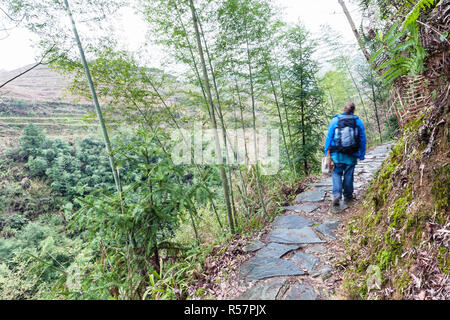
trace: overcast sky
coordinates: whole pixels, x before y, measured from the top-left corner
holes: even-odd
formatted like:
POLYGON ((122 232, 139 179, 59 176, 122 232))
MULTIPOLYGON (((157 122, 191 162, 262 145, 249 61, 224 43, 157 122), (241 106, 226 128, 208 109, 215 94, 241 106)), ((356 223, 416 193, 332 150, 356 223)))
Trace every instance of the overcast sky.
MULTIPOLYGON (((284 21, 295 23, 299 21, 309 29, 313 34, 318 32, 321 25, 326 24, 330 25, 333 29, 342 34, 346 43, 356 43, 356 42, 341 7, 336 0, 271 0, 276 4, 284 8, 283 15, 284 21)), ((0 31, 0 70, 12 70, 34 62, 36 61, 36 52, 31 45, 37 42, 37 38, 27 31, 22 29, 13 29, 7 33, 0 31)), ((118 31, 118 37, 121 41, 124 47, 130 50, 136 50, 143 43, 145 35, 145 24, 139 18, 135 17, 131 10, 124 10, 122 19, 117 21, 118 31)), ((348 1, 345 1, 358 26, 360 19, 360 15, 357 8, 348 1)), ((6 18, 0 15, 1 20, 6 18)))

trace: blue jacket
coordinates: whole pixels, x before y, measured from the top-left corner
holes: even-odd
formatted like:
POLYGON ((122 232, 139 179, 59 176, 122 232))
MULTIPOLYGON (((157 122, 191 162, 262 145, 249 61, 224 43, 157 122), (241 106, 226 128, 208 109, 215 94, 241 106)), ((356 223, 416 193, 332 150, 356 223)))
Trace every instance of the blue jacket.
MULTIPOLYGON (((356 125, 358 126, 360 135, 360 144, 358 152, 354 153, 352 156, 361 160, 364 160, 365 156, 366 146, 366 139, 364 125, 362 121, 356 116, 356 125)), ((338 121, 338 115, 335 115, 330 122, 327 137, 325 142, 324 151, 325 155, 326 155, 330 146, 335 146, 334 134, 337 127, 338 121)), ((332 158, 338 153, 331 153, 332 158)), ((347 113, 341 113, 344 115, 347 113)))

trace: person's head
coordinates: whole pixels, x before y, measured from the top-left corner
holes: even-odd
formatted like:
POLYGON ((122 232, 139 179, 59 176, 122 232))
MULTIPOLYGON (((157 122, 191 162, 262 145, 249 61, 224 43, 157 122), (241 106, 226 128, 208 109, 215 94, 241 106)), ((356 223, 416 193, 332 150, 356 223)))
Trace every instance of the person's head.
POLYGON ((353 102, 349 102, 345 105, 344 110, 345 113, 353 114, 355 110, 355 104, 353 102))

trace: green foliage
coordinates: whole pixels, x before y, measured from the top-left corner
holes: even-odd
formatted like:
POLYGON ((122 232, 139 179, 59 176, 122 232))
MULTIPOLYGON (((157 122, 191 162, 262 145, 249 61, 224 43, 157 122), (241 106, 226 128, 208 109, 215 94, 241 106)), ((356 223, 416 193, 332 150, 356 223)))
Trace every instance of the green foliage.
POLYGON ((25 225, 21 230, 16 233, 14 238, 0 238, 0 299, 45 299, 50 298, 49 293, 51 289, 65 274, 67 269, 73 264, 78 264, 81 258, 87 256, 89 261, 92 257, 90 250, 85 248, 85 243, 81 237, 74 237, 65 232, 65 226, 60 216, 55 215, 42 216, 38 219, 25 225))
POLYGON ((294 163, 297 168, 297 172, 303 172, 307 175, 317 168, 318 162, 316 156, 320 149, 320 145, 318 141, 321 137, 323 131, 326 127, 326 121, 323 117, 323 96, 324 94, 316 80, 316 75, 318 71, 318 65, 316 61, 311 58, 317 44, 310 40, 307 32, 302 27, 298 26, 289 30, 287 35, 288 51, 288 61, 286 96, 288 107, 287 111, 292 130, 292 139, 290 142, 294 151, 294 163))
MULTIPOLYGON (((91 243, 99 247, 102 253, 102 258, 97 260, 93 270, 84 276, 82 282, 83 292, 78 298, 111 298, 110 288, 114 288, 112 297, 124 299, 140 298, 147 282, 146 274, 159 269, 159 248, 161 244, 167 242, 174 237, 176 228, 183 219, 182 212, 188 211, 193 219, 196 211, 192 201, 197 185, 182 185, 181 180, 185 175, 182 167, 176 167, 163 150, 154 143, 154 137, 146 131, 140 130, 137 138, 123 143, 117 152, 118 159, 125 159, 136 169, 134 182, 124 186, 121 194, 99 191, 75 200, 80 208, 71 218, 71 226, 76 230, 86 230, 91 243)), ((67 288, 66 294, 74 298, 78 293, 67 288)))
POLYGON ((418 30, 418 26, 409 24, 405 30, 399 29, 399 22, 393 24, 385 36, 379 36, 378 40, 381 44, 378 50, 371 56, 371 63, 374 63, 376 60, 382 53, 387 56, 387 61, 378 66, 376 70, 385 70, 381 76, 385 83, 390 83, 399 77, 406 74, 414 75, 417 74, 423 70, 423 63, 426 53, 419 41, 418 30))
POLYGON ((398 134, 400 128, 398 122, 396 115, 391 115, 389 118, 385 119, 385 130, 383 134, 383 139, 384 141, 388 141, 393 138, 398 134))
POLYGON ((440 1, 441 0, 419 0, 408 14, 403 22, 401 29, 403 30, 407 29, 411 26, 413 26, 417 24, 417 20, 419 17, 421 11, 426 11, 426 10, 431 8, 434 4, 440 1))
POLYGON ((405 191, 403 196, 396 200, 393 206, 389 208, 387 214, 389 218, 390 223, 390 227, 398 229, 402 228, 404 224, 405 219, 408 215, 408 209, 412 200, 411 187, 408 187, 405 191))
POLYGON ((20 139, 21 146, 19 150, 19 154, 23 160, 27 160, 31 157, 35 157, 40 154, 40 150, 44 147, 46 140, 45 133, 41 129, 30 123, 24 130, 22 137, 20 139))
POLYGON ((188 287, 193 278, 194 274, 201 271, 201 261, 205 254, 197 247, 187 251, 181 260, 172 264, 166 266, 163 264, 159 273, 154 271, 148 275, 149 279, 149 284, 143 295, 143 300, 171 300, 182 299, 186 297, 188 287))
POLYGON ((379 44, 378 48, 371 58, 372 65, 382 53, 387 57, 387 61, 377 67, 377 70, 384 70, 382 77, 385 83, 391 83, 400 76, 407 74, 414 75, 419 73, 423 70, 423 66, 426 53, 419 40, 418 19, 421 12, 428 11, 439 1, 433 0, 419 0, 411 9, 412 2, 406 2, 398 9, 397 13, 401 18, 395 17, 394 22, 387 32, 383 35, 379 35, 377 39, 379 44), (402 10, 410 10, 404 19, 401 15, 402 10))
POLYGON ((33 156, 30 156, 26 165, 26 166, 29 170, 30 174, 35 177, 40 177, 44 176, 46 171, 48 167, 48 162, 46 158, 39 156, 38 155, 35 159, 33 156))
POLYGON ((320 80, 320 87, 324 89, 324 94, 328 103, 331 108, 330 112, 330 116, 342 112, 343 107, 347 102, 352 100, 351 98, 354 94, 354 88, 352 88, 351 79, 349 79, 347 74, 344 71, 328 70, 320 80))
POLYGON ((29 171, 32 177, 45 178, 51 180, 51 187, 64 196, 71 198, 77 195, 82 195, 87 194, 98 188, 112 190, 114 186, 112 177, 110 173, 110 167, 103 142, 93 138, 86 138, 80 141, 77 146, 73 147, 68 143, 59 139, 47 139, 43 131, 31 124, 25 128, 23 135, 20 140, 21 144, 19 151, 19 155, 27 162, 25 166, 29 171))
POLYGON ((6 237, 12 235, 21 223, 17 222, 23 219, 32 219, 41 214, 56 210, 60 204, 60 200, 57 194, 48 186, 37 179, 29 179, 27 170, 23 170, 23 165, 12 162, 10 159, 0 159, 0 180, 3 185, 0 189, 0 232, 6 237))

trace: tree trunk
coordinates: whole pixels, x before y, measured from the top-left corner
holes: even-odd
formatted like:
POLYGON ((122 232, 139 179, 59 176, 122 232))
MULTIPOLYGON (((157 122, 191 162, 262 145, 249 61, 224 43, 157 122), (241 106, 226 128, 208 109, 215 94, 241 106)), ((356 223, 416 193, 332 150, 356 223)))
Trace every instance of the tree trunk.
POLYGON ((291 128, 288 113, 288 109, 286 103, 286 98, 281 77, 281 72, 278 63, 276 63, 278 78, 279 83, 281 92, 284 110, 287 127, 289 140, 290 144, 290 147, 292 155, 292 162, 294 170, 294 174, 296 178, 297 176, 297 170, 294 162, 295 154, 293 145, 293 141, 291 132, 291 128))
POLYGON ((372 71, 371 73, 370 71, 371 83, 371 87, 373 99, 374 106, 376 119, 378 128, 380 143, 382 143, 382 138, 380 122, 379 117, 378 111, 378 107, 376 102, 376 98, 375 89, 373 83, 372 71))
MULTIPOLYGON (((232 214, 234 218, 234 223, 237 227, 237 213, 235 205, 233 186, 232 177, 232 169, 228 151, 228 137, 223 115, 222 108, 220 100, 220 96, 218 88, 214 69, 206 40, 204 34, 201 22, 198 18, 196 10, 195 11, 199 27, 204 44, 205 48, 206 55, 210 69, 211 74, 217 103, 217 111, 222 130, 222 136, 223 138, 226 157, 226 162, 228 165, 229 186, 231 202, 232 214)), ((232 150, 233 149, 231 144, 230 146, 232 150)), ((233 152, 234 155, 234 149, 233 152)))
POLYGON ((366 121, 366 122, 368 126, 369 122, 367 111, 363 100, 362 95, 358 86, 357 85, 355 78, 354 78, 349 66, 344 56, 342 56, 342 61, 343 61, 346 68, 357 91, 362 105, 366 121))
POLYGON ((365 47, 363 42, 359 34, 352 18, 343 0, 338 0, 339 3, 342 7, 345 15, 351 27, 353 33, 360 47, 360 48, 368 62, 370 61, 370 55, 365 47))
POLYGON ((304 102, 302 99, 301 104, 301 116, 302 134, 302 139, 303 155, 304 161, 303 159, 304 165, 305 174, 306 176, 309 174, 309 170, 307 160, 305 155, 306 137, 305 128, 305 124, 304 117, 305 119, 304 108, 304 102))

